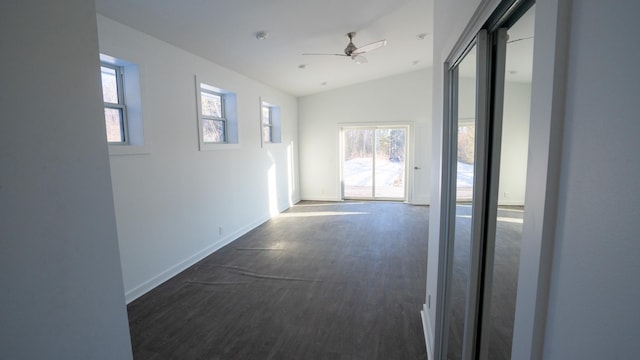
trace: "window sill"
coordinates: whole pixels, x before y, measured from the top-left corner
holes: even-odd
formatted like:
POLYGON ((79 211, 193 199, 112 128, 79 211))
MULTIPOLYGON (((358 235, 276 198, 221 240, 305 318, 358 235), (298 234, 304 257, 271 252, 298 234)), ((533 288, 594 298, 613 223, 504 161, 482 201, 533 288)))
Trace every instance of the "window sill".
POLYGON ((207 151, 226 150, 234 150, 239 149, 241 148, 240 144, 215 143, 204 143, 200 145, 200 151, 207 151))
POLYGON ((108 145, 109 156, 115 156, 138 155, 145 155, 150 154, 150 148, 146 145, 108 145))

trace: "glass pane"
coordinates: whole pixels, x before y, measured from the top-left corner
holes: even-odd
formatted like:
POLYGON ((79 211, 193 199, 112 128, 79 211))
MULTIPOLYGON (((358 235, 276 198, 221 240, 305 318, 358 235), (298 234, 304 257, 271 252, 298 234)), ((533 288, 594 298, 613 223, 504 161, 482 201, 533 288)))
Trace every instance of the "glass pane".
POLYGON ((202 115, 206 116, 210 116, 218 118, 223 118, 222 109, 222 100, 221 96, 205 92, 201 92, 201 107, 202 115))
POLYGON ((216 143, 225 142, 225 135, 224 137, 225 129, 225 122, 218 120, 202 119, 203 129, 203 142, 214 142, 216 143))
POLYGON ((122 111, 119 109, 109 108, 105 108, 105 120, 107 139, 108 142, 124 142, 124 138, 122 116, 122 111))
POLYGON ((401 199, 405 199, 405 146, 406 130, 402 128, 390 128, 386 129, 376 129, 376 150, 375 173, 375 197, 401 199))
POLYGON ((374 133, 372 129, 348 129, 344 131, 344 162, 343 166, 344 186, 344 197, 359 198, 371 198, 373 195, 373 141, 374 133))
POLYGON ((263 134, 262 132, 264 142, 270 142, 272 141, 271 132, 272 134, 271 129, 273 129, 269 126, 263 126, 263 134))
POLYGON ((115 69, 107 67, 101 66, 101 74, 103 97, 103 101, 111 103, 118 103, 118 91, 116 73, 115 69))
POLYGON ((460 118, 458 125, 457 167, 456 190, 456 197, 457 201, 462 201, 471 202, 472 197, 474 170, 474 164, 475 126, 474 119, 460 118))
POLYGON ((263 124, 271 124, 271 112, 269 107, 265 106, 263 106, 262 109, 262 120, 263 124))
POLYGON ((507 32, 509 39, 506 46, 505 75, 498 199, 495 244, 491 296, 488 358, 498 360, 511 359, 511 354, 516 295, 523 225, 524 199, 526 179, 530 111, 531 80, 533 51, 533 27, 535 10, 532 6, 507 32))
POLYGON ((448 339, 448 347, 447 358, 454 360, 461 359, 463 346, 467 291, 470 269, 472 236, 471 232, 473 193, 473 179, 475 159, 476 97, 476 48, 475 45, 458 66, 457 120, 457 145, 455 157, 457 161, 455 200, 455 220, 453 254, 453 262, 451 278, 451 286, 448 339))

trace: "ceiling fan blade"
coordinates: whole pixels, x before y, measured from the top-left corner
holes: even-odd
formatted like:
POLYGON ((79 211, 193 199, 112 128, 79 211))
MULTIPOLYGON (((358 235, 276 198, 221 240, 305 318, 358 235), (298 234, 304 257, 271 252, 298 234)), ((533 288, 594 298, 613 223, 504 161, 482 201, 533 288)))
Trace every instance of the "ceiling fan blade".
POLYGON ((363 54, 379 48, 384 46, 387 44, 387 40, 381 40, 363 46, 358 48, 352 52, 352 55, 363 54))
POLYGON ((310 56, 315 56, 319 55, 324 56, 324 55, 331 56, 348 56, 344 54, 340 54, 334 53, 336 54, 326 53, 304 53, 301 55, 305 56, 312 55, 310 56))

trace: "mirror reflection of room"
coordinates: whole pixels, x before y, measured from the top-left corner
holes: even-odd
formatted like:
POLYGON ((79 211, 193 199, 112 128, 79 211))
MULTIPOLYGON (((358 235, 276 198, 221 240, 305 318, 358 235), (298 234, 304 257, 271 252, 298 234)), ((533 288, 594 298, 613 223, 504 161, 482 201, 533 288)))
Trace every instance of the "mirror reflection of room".
POLYGON ((455 219, 452 274, 451 279, 450 314, 448 336, 448 359, 456 360, 461 358, 462 354, 464 326, 465 320, 465 307, 470 270, 471 254, 471 227, 475 162, 476 100, 476 47, 474 46, 465 56, 457 68, 458 75, 457 98, 457 144, 455 158, 457 158, 455 200, 455 219))
MULTIPOLYGON (((506 46, 504 93, 501 132, 498 138, 499 144, 499 172, 497 199, 487 199, 498 205, 495 218, 486 220, 495 224, 495 236, 487 243, 493 245, 485 251, 493 252, 493 262, 485 271, 493 271, 490 289, 490 301, 488 334, 482 334, 484 353, 492 360, 510 359, 513 329, 524 212, 528 147, 533 45, 533 23, 535 10, 533 6, 507 30, 508 39, 506 46)), ((470 272, 472 239, 472 219, 472 207, 474 200, 474 175, 483 174, 476 169, 477 125, 477 54, 475 46, 457 66, 456 98, 457 144, 455 148, 456 170, 455 217, 453 256, 447 349, 447 358, 453 360, 462 359, 466 306, 470 272)))
POLYGON ((488 350, 488 358, 499 360, 511 358, 511 352, 516 298, 524 213, 529 130, 532 69, 533 54, 534 6, 527 11, 507 32, 508 38, 506 47, 504 95, 499 178, 498 205, 496 224, 490 318, 488 350))

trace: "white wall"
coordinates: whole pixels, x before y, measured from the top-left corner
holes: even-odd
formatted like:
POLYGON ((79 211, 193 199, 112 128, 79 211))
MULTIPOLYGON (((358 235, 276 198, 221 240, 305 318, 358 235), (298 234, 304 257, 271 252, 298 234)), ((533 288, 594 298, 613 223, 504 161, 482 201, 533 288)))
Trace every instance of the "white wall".
POLYGON ((640 57, 637 35, 637 17, 640 12, 640 2, 628 0, 616 2, 615 6, 595 1, 574 1, 572 9, 564 131, 557 228, 553 261, 544 354, 545 359, 631 359, 640 357, 639 327, 640 271, 640 193, 638 183, 640 168, 638 153, 640 130, 638 103, 640 99, 640 74, 637 70, 640 57))
POLYGON ((297 102, 295 97, 285 94, 102 16, 98 14, 98 28, 101 52, 139 65, 142 109, 146 145, 150 153, 141 155, 111 156, 111 169, 125 290, 128 302, 137 297, 213 251, 243 234, 299 200, 300 194, 296 172, 298 168, 297 117, 297 102), (240 146, 236 149, 198 151, 195 84, 194 77, 197 73, 199 81, 237 93, 240 146), (260 145, 259 96, 265 101, 281 107, 282 143, 260 145))
POLYGON ((299 109, 300 151, 301 166, 300 171, 302 198, 309 200, 341 200, 340 185, 339 124, 346 123, 394 124, 412 124, 413 135, 410 139, 414 147, 414 159, 409 164, 409 177, 412 185, 412 197, 410 201, 417 204, 429 204, 430 175, 429 170, 431 127, 430 115, 431 109, 431 69, 423 69, 414 72, 385 78, 300 98, 298 104, 299 109), (413 166, 420 166, 420 170, 414 170, 413 166))
POLYGON ((27 0, 0 2, 0 34, 0 65, 3 70, 0 76, 0 106, 2 113, 0 130, 0 359, 132 359, 120 265, 99 78, 98 49, 94 2, 85 0, 58 2, 27 0))
POLYGON ((531 83, 507 81, 505 85, 504 105, 500 168, 500 178, 498 204, 503 205, 525 205, 525 199, 529 128, 531 88, 531 83))

